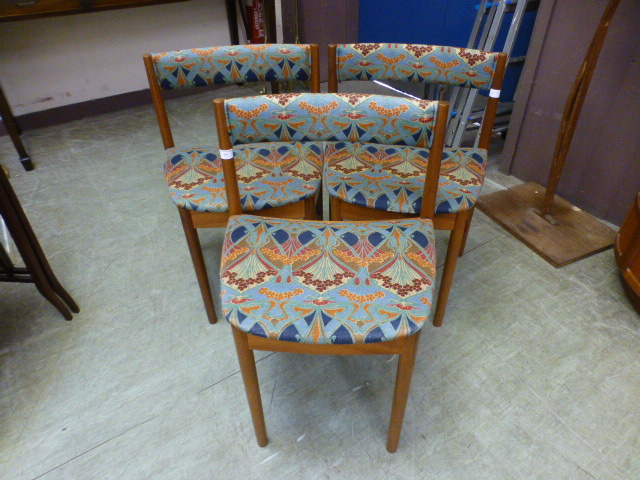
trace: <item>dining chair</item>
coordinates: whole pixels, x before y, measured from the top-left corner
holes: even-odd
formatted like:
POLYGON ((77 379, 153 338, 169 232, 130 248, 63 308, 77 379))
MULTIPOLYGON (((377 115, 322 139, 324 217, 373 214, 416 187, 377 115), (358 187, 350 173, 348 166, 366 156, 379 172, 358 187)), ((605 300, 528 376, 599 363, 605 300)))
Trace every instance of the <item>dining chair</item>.
POLYGON ((231 325, 258 444, 264 447, 268 442, 254 355, 256 350, 310 354, 345 355, 399 354, 399 359, 387 445, 388 452, 395 452, 398 446, 421 330, 429 316, 435 275, 435 248, 432 219, 435 209, 435 201, 448 107, 446 102, 422 101, 379 95, 307 94, 277 95, 214 101, 229 207, 231 215, 224 240, 221 267, 221 293, 224 316, 231 325), (301 143, 319 143, 324 150, 353 142, 374 145, 420 145, 431 150, 432 159, 424 186, 423 203, 420 218, 363 222, 314 221, 241 215, 243 207, 231 152, 232 146, 240 142, 265 142, 280 141, 286 138, 301 143))
MULTIPOLYGON (((209 321, 215 323, 216 317, 211 290, 197 229, 204 228, 225 227, 229 216, 221 163, 217 146, 197 145, 175 145, 164 100, 164 91, 252 82, 270 82, 275 89, 280 81, 310 81, 311 91, 319 92, 318 45, 258 44, 200 48, 144 55, 143 57, 165 151, 165 175, 172 200, 177 206, 209 321)), ((245 211, 261 210, 266 216, 286 216, 315 218, 310 210, 320 187, 321 163, 316 156, 300 159, 299 151, 294 154, 285 146, 275 150, 263 145, 258 149, 246 144, 238 149, 235 156, 238 168, 244 171, 239 177, 245 211), (292 156, 307 167, 305 173, 285 166, 292 156), (269 181, 289 181, 276 192, 269 181), (280 171, 273 173, 273 165, 279 165, 280 171)))
MULTIPOLYGON (((451 231, 433 321, 434 326, 442 325, 458 257, 463 254, 474 208, 484 182, 488 152, 506 65, 506 54, 451 47, 409 44, 353 44, 329 45, 329 92, 338 92, 338 83, 349 81, 396 80, 410 82, 430 83, 472 88, 489 91, 477 148, 444 148, 436 202, 435 229, 451 231)), ((352 144, 325 156, 323 180, 331 200, 331 216, 332 220, 353 219, 382 219, 420 216, 425 171, 433 158, 427 148, 382 148, 352 144)))

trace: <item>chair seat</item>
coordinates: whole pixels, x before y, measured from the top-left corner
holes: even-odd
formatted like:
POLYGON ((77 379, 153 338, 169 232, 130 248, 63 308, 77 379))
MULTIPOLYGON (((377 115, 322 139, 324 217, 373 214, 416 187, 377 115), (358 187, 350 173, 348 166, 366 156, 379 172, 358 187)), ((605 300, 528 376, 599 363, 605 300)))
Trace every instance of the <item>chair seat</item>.
MULTIPOLYGON (((419 214, 421 210, 425 175, 430 151, 423 148, 391 145, 338 142, 324 142, 324 177, 328 192, 332 196, 349 203, 370 208, 409 214, 419 214)), ((436 213, 442 214, 463 212, 473 207, 477 200, 484 181, 487 162, 487 150, 476 148, 445 148, 441 165, 438 193, 436 200, 436 213)))
POLYGON ((284 341, 323 344, 357 344, 389 341, 414 334, 421 329, 430 312, 435 274, 435 244, 431 219, 413 219, 356 223, 291 220, 242 215, 232 217, 229 222, 223 247, 221 270, 222 308, 228 321, 243 332, 284 341))
MULTIPOLYGON (((282 206, 298 202, 316 194, 320 187, 322 171, 322 142, 273 142, 234 146, 234 152, 242 206, 244 211, 253 211, 282 206)), ((228 212, 228 206, 221 160, 218 147, 174 147, 166 151, 165 175, 172 199, 178 207, 199 212, 228 212)))

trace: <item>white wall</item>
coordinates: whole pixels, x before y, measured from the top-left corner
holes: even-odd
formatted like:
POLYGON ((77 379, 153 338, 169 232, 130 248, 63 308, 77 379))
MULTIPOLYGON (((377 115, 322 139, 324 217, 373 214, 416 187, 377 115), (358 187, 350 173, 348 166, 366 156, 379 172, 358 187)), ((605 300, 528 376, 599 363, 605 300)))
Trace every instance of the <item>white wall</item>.
POLYGON ((0 23, 0 79, 15 115, 19 115, 148 88, 141 54, 188 48, 230 44, 230 40, 224 0, 191 0, 178 3, 4 23, 0 23))

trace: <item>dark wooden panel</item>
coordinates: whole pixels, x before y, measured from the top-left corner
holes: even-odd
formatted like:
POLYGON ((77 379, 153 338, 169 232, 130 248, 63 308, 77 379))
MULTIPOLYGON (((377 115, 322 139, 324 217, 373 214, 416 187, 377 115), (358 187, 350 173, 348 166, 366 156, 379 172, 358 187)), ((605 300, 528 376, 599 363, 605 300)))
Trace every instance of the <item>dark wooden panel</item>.
POLYGON ((321 2, 310 0, 282 0, 283 32, 285 42, 295 42, 297 37, 300 43, 318 43, 320 48, 321 81, 327 81, 327 44, 332 43, 354 43, 358 41, 359 14, 359 0, 328 0, 321 2))

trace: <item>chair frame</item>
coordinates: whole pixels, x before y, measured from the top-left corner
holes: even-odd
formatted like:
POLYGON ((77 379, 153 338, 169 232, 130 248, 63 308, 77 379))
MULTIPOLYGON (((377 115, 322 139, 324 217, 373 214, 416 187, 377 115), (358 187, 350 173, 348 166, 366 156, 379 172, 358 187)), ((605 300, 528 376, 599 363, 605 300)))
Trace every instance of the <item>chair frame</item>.
MULTIPOLYGON (((451 232, 441 279, 433 321, 433 325, 438 327, 442 325, 457 263, 458 257, 463 255, 473 214, 475 210, 475 206, 469 210, 457 213, 438 214, 432 215, 435 230, 446 230, 451 232)), ((373 209, 352 204, 331 196, 331 220, 341 220, 345 218, 357 220, 374 219, 387 219, 414 218, 418 215, 406 214, 373 209)), ((483 119, 479 142, 479 148, 489 150, 499 99, 491 96, 488 100, 483 119)), ((328 47, 329 68, 328 91, 333 94, 338 92, 337 65, 337 45, 331 43, 328 47)), ((506 69, 507 54, 502 52, 498 54, 497 66, 492 81, 491 90, 501 90, 506 69)), ((428 166, 432 164, 431 157, 428 166)))
MULTIPOLYGON (((243 332, 232 325, 233 334, 249 407, 258 445, 262 447, 267 446, 268 440, 254 353, 255 350, 303 354, 336 355, 399 355, 390 422, 386 445, 388 452, 393 453, 397 450, 411 385, 413 372, 422 329, 413 335, 387 342, 360 344, 315 344, 291 342, 261 337, 243 332)), ((422 208, 420 217, 433 219, 440 168, 440 161, 429 163, 422 208)), ((233 159, 222 159, 225 183, 231 214, 242 214, 236 173, 233 159)), ((438 102, 438 110, 431 148, 436 159, 441 156, 446 134, 446 124, 449 114, 449 102, 438 102)), ((231 148, 231 141, 227 130, 224 99, 215 99, 214 105, 221 149, 231 148)))
MULTIPOLYGON (((200 289, 209 323, 215 324, 217 320, 211 289, 201 245, 197 230, 203 228, 225 228, 230 215, 240 213, 220 212, 198 212, 178 207, 180 218, 200 289)), ((165 150, 175 147, 164 99, 163 90, 160 86, 151 54, 144 54, 143 58, 162 139, 165 150)), ((290 205, 262 210, 258 212, 246 212, 250 214, 259 214, 267 216, 282 218, 302 218, 315 219, 315 199, 310 198, 290 205)), ((311 55, 311 92, 320 92, 319 53, 317 44, 309 44, 311 55)), ((272 90, 277 90, 277 82, 272 82, 272 90)), ((232 147, 228 145, 225 149, 232 147)))

